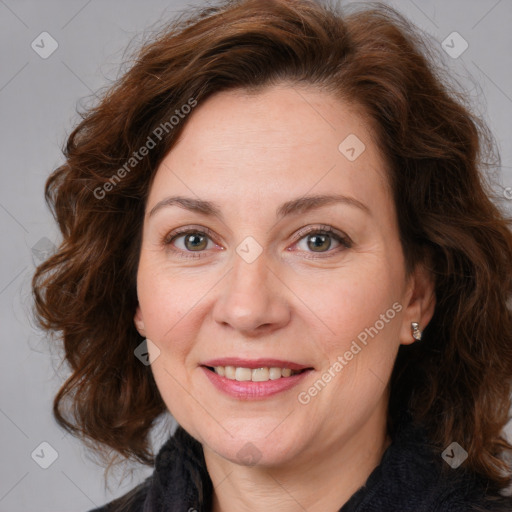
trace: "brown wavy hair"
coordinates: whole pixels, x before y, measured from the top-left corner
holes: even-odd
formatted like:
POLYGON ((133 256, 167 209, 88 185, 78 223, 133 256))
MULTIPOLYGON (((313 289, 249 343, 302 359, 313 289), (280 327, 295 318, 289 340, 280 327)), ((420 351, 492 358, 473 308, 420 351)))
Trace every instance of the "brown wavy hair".
POLYGON ((442 449, 455 440, 469 453, 465 466, 485 477, 499 490, 510 482, 511 470, 503 458, 512 448, 501 432, 508 420, 512 379, 512 315, 506 303, 512 292, 512 222, 498 206, 488 176, 500 161, 490 131, 467 105, 425 37, 396 11, 381 4, 345 13, 334 7, 307 0, 270 1, 241 0, 188 10, 151 37, 131 58, 128 70, 103 92, 96 105, 85 110, 64 147, 65 163, 53 171, 46 184, 45 196, 64 237, 56 253, 38 267, 32 280, 36 314, 41 326, 62 338, 66 360, 72 372, 55 397, 53 410, 57 423, 100 453, 109 452, 150 465, 154 462, 149 436, 157 418, 167 411, 150 370, 133 355, 142 340, 132 322, 137 303, 136 278, 145 203, 156 168, 175 143, 189 117, 180 115, 179 123, 169 123, 172 116, 187 111, 183 105, 200 104, 214 92, 238 88, 254 91, 276 83, 305 84, 336 94, 339 99, 357 106, 372 120, 379 147, 387 162, 408 274, 419 264, 427 265, 435 279, 436 309, 420 343, 400 347, 390 383, 389 424, 391 430, 404 404, 426 425, 431 442, 442 449), (143 155, 139 149, 148 144, 149 136, 157 143, 143 155))

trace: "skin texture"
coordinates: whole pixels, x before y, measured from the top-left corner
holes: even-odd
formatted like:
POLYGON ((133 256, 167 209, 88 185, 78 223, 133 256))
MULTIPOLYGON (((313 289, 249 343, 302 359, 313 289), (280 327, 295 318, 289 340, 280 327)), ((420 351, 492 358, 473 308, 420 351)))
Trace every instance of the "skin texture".
POLYGON ((174 418, 203 445, 208 470, 214 485, 214 511, 298 510, 299 505, 309 511, 337 510, 366 480, 390 442, 385 426, 388 397, 387 386, 399 345, 412 343, 411 322, 416 321, 423 330, 432 316, 435 302, 432 281, 420 267, 407 280, 394 207, 382 162, 367 121, 356 110, 328 93, 313 88, 278 84, 253 95, 241 90, 219 92, 195 108, 179 141, 158 168, 148 197, 137 280, 139 305, 135 315, 137 329, 161 350, 151 367, 161 395, 174 418), (315 369, 297 387, 262 400, 244 401, 222 394, 210 382, 199 365, 209 359, 229 356, 252 359, 268 357, 302 363, 315 369), (345 353, 359 334, 382 318, 388 319, 353 358, 307 404, 299 403, 298 392, 306 391, 345 353), (334 193, 352 197, 369 207, 369 212, 341 202, 277 219, 275 210, 284 202, 307 195, 334 193), (175 206, 161 207, 150 217, 149 212, 160 201, 172 194, 217 202, 224 221, 175 206), (166 246, 164 238, 179 227, 209 228, 214 235, 202 244, 201 258, 179 257, 197 255, 183 235, 166 246), (353 241, 348 249, 331 236, 317 252, 311 248, 314 234, 295 236, 301 228, 328 226, 353 241), (355 134, 367 148, 352 162, 337 147, 349 134, 355 134), (240 257, 235 248, 250 235, 264 250, 251 264, 240 257), (237 453, 250 442, 256 447, 257 464, 245 464, 237 453), (397 302, 401 307, 390 321, 386 313, 397 302))

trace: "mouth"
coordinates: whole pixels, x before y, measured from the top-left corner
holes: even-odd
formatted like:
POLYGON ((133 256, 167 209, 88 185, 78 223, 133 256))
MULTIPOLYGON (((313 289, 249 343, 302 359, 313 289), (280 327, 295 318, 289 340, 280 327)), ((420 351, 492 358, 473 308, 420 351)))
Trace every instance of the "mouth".
POLYGON ((201 365, 220 376, 230 380, 242 381, 265 382, 271 380, 277 380, 283 378, 287 378, 302 373, 313 368, 298 363, 276 359, 258 359, 250 360, 238 358, 224 358, 207 361, 201 365))
POLYGON ((272 359, 244 360, 237 358, 225 358, 208 361, 200 365, 211 383, 219 390, 238 399, 262 399, 292 388, 305 378, 306 374, 314 370, 313 367, 287 361, 272 359))

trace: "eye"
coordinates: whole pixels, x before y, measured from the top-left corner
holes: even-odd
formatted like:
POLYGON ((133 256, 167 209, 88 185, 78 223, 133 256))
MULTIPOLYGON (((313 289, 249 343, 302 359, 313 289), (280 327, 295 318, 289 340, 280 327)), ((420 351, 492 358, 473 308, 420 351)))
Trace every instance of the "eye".
MULTIPOLYGON (((324 225, 320 226, 309 226, 299 231, 295 237, 297 241, 291 247, 298 246, 303 251, 307 253, 316 253, 320 256, 305 256, 311 258, 328 257, 352 246, 352 242, 348 236, 337 231, 330 226, 324 225), (333 244, 333 239, 338 245, 338 250, 330 250, 333 244), (304 242, 306 243, 301 247, 299 246, 304 242), (324 256, 319 255, 326 253, 324 256)), ((193 228, 189 227, 183 229, 174 231, 164 237, 162 241, 165 246, 169 246, 170 250, 180 257, 187 258, 199 258, 205 256, 205 251, 213 246, 220 247, 211 240, 215 237, 209 228, 193 228)))
POLYGON ((338 245, 338 249, 343 250, 352 247, 352 243, 349 237, 340 233, 339 233, 330 226, 323 226, 319 227, 309 227, 299 231, 297 235, 298 241, 295 245, 306 252, 321 253, 328 253, 327 256, 330 256, 333 252, 338 254, 339 250, 330 250, 333 244, 333 239, 338 245))
POLYGON ((206 249, 210 249, 215 245, 211 239, 213 235, 209 229, 205 228, 198 229, 190 228, 186 228, 186 229, 175 231, 166 236, 163 240, 164 245, 169 246, 173 252, 177 253, 180 257, 189 258, 199 258, 206 249))

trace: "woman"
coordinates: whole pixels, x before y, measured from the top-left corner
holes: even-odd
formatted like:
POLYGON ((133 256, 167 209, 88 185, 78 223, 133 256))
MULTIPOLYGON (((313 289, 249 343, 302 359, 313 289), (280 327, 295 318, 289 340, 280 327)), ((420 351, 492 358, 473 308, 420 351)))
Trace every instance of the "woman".
POLYGON ((102 453, 108 450, 156 467, 151 477, 123 497, 97 511, 339 510, 343 512, 512 510, 512 500, 502 495, 512 476, 507 459, 512 450, 503 433, 509 415, 512 372, 512 316, 506 305, 512 289, 512 236, 508 221, 493 203, 482 170, 491 140, 482 124, 449 93, 419 36, 396 12, 383 6, 346 15, 309 0, 265 1, 243 0, 196 12, 170 26, 142 49, 134 64, 68 137, 65 163, 50 176, 45 192, 64 236, 59 251, 38 268, 33 282, 37 312, 44 327, 61 333, 67 359, 73 371, 55 398, 54 413, 59 423, 102 453), (179 426, 153 459, 148 437, 155 420, 169 410, 179 426))

